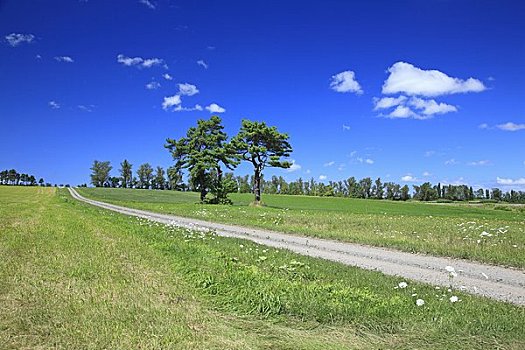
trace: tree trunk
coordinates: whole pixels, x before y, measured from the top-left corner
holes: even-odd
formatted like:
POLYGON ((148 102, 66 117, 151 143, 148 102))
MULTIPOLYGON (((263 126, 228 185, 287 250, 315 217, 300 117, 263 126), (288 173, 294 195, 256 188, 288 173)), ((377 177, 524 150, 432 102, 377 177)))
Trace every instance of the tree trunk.
POLYGON ((261 175, 260 170, 256 168, 255 170, 254 177, 254 185, 255 203, 258 204, 259 204, 261 199, 261 175))

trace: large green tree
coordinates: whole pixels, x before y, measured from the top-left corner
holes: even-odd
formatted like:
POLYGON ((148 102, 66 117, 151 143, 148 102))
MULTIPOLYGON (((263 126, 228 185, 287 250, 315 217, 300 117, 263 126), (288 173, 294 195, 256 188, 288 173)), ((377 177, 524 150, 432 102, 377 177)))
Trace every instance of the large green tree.
POLYGON ((120 167, 121 180, 121 184, 123 188, 132 187, 132 164, 130 163, 125 159, 122 163, 120 163, 121 169, 120 167))
POLYGON ((228 136, 223 130, 222 120, 217 116, 213 116, 208 120, 199 120, 196 127, 191 127, 187 132, 186 136, 176 140, 168 138, 165 146, 171 153, 176 163, 175 166, 178 169, 189 169, 190 181, 194 189, 200 192, 200 198, 201 202, 205 202, 207 193, 211 191, 215 196, 212 202, 222 202, 227 200, 225 187, 223 183, 221 164, 232 171, 239 163, 238 158, 231 146, 227 141, 228 136))
POLYGON ((138 185, 140 188, 147 189, 150 187, 153 177, 153 170, 152 166, 148 163, 145 163, 140 165, 137 171, 138 181, 138 185))
POLYGON ((261 183, 262 173, 265 167, 272 167, 289 168, 291 163, 282 159, 284 157, 288 157, 292 151, 292 149, 288 141, 289 137, 286 133, 280 133, 275 126, 270 127, 263 122, 250 121, 245 119, 242 123, 239 133, 230 142, 242 160, 249 162, 253 165, 254 171, 254 187, 255 203, 258 204, 261 200, 261 183))
POLYGON ((91 183, 96 187, 100 187, 107 186, 110 175, 110 171, 112 170, 112 166, 111 166, 109 161, 101 161, 95 160, 91 168, 92 173, 91 174, 91 183))

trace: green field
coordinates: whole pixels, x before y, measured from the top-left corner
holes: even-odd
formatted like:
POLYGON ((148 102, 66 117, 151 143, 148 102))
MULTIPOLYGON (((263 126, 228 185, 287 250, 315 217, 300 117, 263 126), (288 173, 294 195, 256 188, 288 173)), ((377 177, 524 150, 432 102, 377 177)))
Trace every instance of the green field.
POLYGON ((194 232, 117 214, 74 201, 65 189, 9 187, 0 187, 0 349, 38 348, 83 349, 117 348, 122 349, 321 349, 378 348, 521 349, 525 347, 525 308, 485 299, 409 281, 406 289, 395 288, 401 279, 264 247, 250 242, 194 232), (426 301, 422 307, 414 305, 417 297, 426 301), (462 301, 454 303, 448 301, 453 294, 462 301))
POLYGON ((253 196, 249 194, 231 194, 234 206, 206 205, 198 204, 198 194, 189 192, 94 188, 79 188, 79 193, 90 198, 125 206, 225 223, 264 228, 279 231, 394 248, 405 251, 460 258, 501 265, 525 268, 525 207, 496 204, 475 205, 461 204, 445 204, 414 202, 400 202, 338 198, 276 195, 263 195, 264 207, 250 207, 253 196))

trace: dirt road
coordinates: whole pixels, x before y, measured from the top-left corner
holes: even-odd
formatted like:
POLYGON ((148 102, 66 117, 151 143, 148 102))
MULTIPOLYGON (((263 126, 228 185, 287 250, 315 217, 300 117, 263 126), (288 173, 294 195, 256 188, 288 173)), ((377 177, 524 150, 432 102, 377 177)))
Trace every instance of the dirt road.
POLYGON ((468 292, 520 305, 525 305, 525 271, 515 269, 492 266, 461 260, 401 252, 387 249, 321 239, 305 237, 263 230, 209 222, 193 219, 161 214, 109 204, 85 198, 80 195, 74 189, 69 188, 70 193, 76 199, 103 208, 127 215, 144 218, 161 223, 174 225, 199 230, 214 230, 221 236, 247 239, 263 245, 289 250, 300 254, 320 258, 366 269, 380 271, 386 274, 419 281, 438 286, 448 286, 468 292), (457 276, 451 277, 447 268, 453 267, 457 276))

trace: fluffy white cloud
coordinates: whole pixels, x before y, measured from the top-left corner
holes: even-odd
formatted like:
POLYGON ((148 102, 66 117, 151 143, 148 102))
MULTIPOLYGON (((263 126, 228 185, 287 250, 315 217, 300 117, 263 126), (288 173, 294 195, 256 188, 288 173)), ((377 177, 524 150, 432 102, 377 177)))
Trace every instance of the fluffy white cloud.
POLYGON ((442 114, 452 112, 456 112, 457 108, 451 105, 443 103, 437 103, 434 99, 427 100, 416 97, 409 99, 408 104, 416 109, 421 113, 427 116, 431 116, 435 114, 442 114))
POLYGON ((203 107, 201 105, 197 104, 193 107, 184 107, 180 105, 177 106, 172 110, 176 112, 187 111, 202 111, 203 109, 203 107))
POLYGON ((406 96, 400 95, 402 96, 400 96, 396 98, 392 97, 374 98, 374 104, 375 102, 374 110, 385 109, 386 109, 403 104, 407 100, 406 96))
POLYGON ((205 69, 208 69, 209 66, 208 65, 204 60, 199 60, 198 59, 197 64, 201 66, 205 69))
POLYGON ((425 177, 428 177, 432 175, 432 174, 427 171, 425 171, 425 173, 424 171, 422 175, 425 177))
POLYGON ((453 158, 448 160, 447 160, 443 163, 446 165, 455 165, 459 164, 459 162, 453 158))
POLYGON ((335 163, 335 161, 330 161, 326 163, 325 162, 323 166, 325 167, 329 167, 334 165, 335 163))
POLYGON ((5 40, 7 41, 10 46, 15 47, 22 43, 30 43, 34 40, 35 36, 32 34, 28 34, 12 33, 10 34, 5 36, 5 40))
POLYGON ((155 81, 153 81, 145 85, 146 89, 153 90, 157 89, 161 87, 161 84, 155 81))
POLYGON ((332 77, 330 84, 331 89, 335 91, 344 93, 349 92, 353 92, 357 94, 362 94, 363 92, 360 85, 355 78, 355 73, 352 71, 344 71, 337 74, 332 77))
POLYGON ((525 185, 525 178, 513 179, 507 178, 503 178, 497 177, 497 183, 501 185, 525 185))
POLYGON ((323 181, 327 179, 327 176, 325 175, 320 175, 319 178, 319 180, 323 181))
POLYGON ((401 181, 406 182, 415 182, 419 181, 418 179, 413 176, 409 174, 406 175, 402 177, 401 176, 401 181))
POLYGON ((298 164, 294 161, 296 160, 291 160, 291 166, 285 170, 287 171, 285 172, 294 172, 300 170, 302 168, 301 165, 298 164))
POLYGON ((58 109, 60 108, 60 104, 55 101, 49 101, 48 104, 52 109, 58 109))
POLYGON ((147 59, 140 57, 128 57, 121 54, 120 53, 117 57, 117 62, 122 64, 126 66, 136 66, 144 68, 150 68, 154 66, 161 65, 163 62, 163 60, 158 58, 147 58, 147 59))
POLYGON ((163 104, 162 102, 162 107, 164 110, 168 110, 171 107, 175 106, 180 105, 182 101, 181 100, 180 95, 174 95, 172 96, 164 97, 163 104))
POLYGON ((163 73, 163 78, 167 80, 173 80, 173 78, 170 74, 166 73, 164 75, 163 73))
POLYGON ((179 90, 179 92, 181 95, 192 96, 198 93, 199 93, 199 91, 196 86, 188 83, 184 83, 182 84, 178 84, 179 90))
POLYGON ((348 131, 352 128, 350 126, 344 124, 343 123, 342 128, 344 131, 348 131))
POLYGON ((481 81, 473 78, 468 78, 467 80, 451 77, 437 70, 423 70, 405 62, 397 62, 388 69, 390 75, 384 83, 382 89, 382 94, 390 94, 403 93, 409 95, 436 96, 459 93, 478 92, 487 89, 481 81))
POLYGON ((401 118, 408 118, 421 119, 421 117, 410 109, 410 108, 405 106, 399 105, 390 113, 386 116, 386 117, 394 119, 401 118))
POLYGON ((483 129, 489 129, 489 125, 487 123, 483 123, 479 125, 478 128, 483 129))
POLYGON ((508 131, 517 131, 525 129, 525 124, 516 124, 512 122, 507 122, 507 123, 496 125, 497 128, 501 130, 508 131))
POLYGON ((55 56, 54 59, 59 62, 73 63, 75 61, 69 56, 55 56))
POLYGON ((156 8, 156 4, 152 1, 148 0, 139 0, 140 3, 145 5, 146 6, 151 9, 155 9, 156 8))
POLYGON ((209 105, 204 108, 209 111, 211 113, 224 113, 226 110, 220 106, 215 103, 213 103, 209 105))

